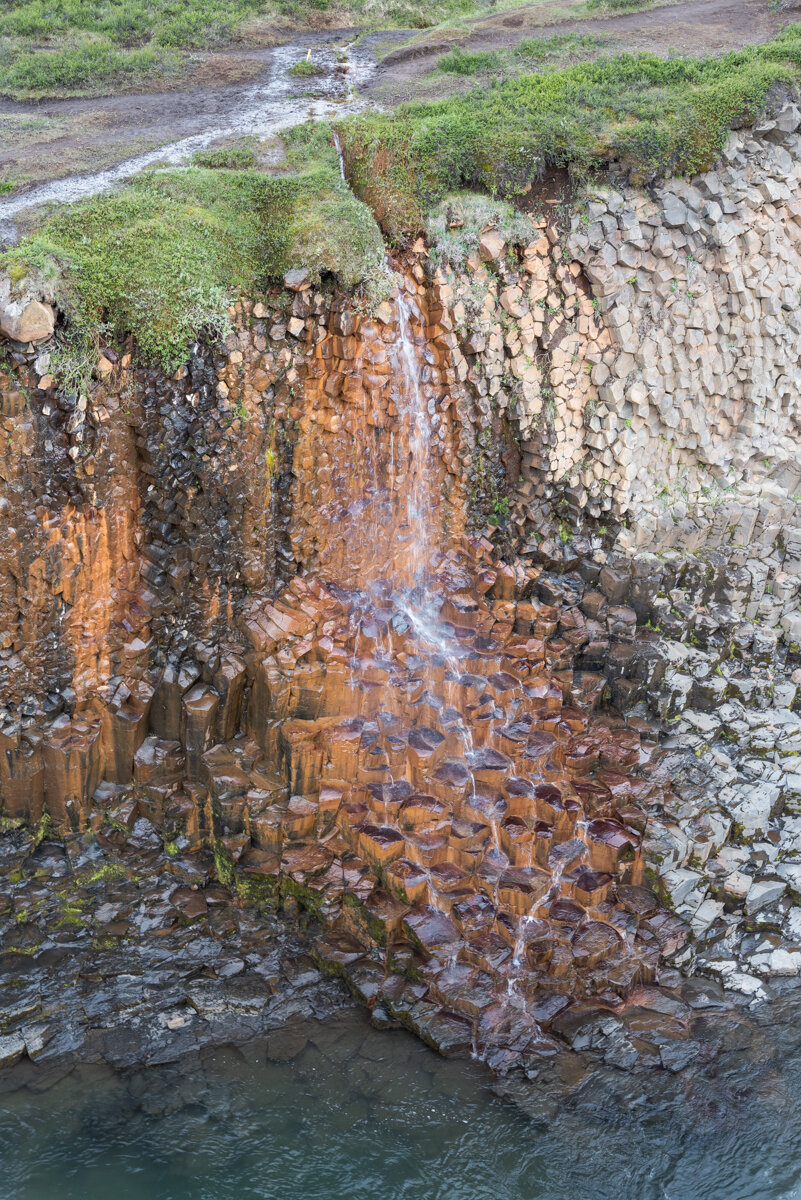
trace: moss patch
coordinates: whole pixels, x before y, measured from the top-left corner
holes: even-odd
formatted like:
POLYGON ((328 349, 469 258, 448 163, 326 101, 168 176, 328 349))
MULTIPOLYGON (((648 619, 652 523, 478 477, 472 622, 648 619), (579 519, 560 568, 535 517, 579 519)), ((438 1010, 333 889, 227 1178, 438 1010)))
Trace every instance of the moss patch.
POLYGON ((101 883, 116 883, 128 879, 128 872, 122 864, 116 863, 104 863, 102 866, 90 869, 76 877, 76 886, 81 887, 89 887, 101 883))
POLYGON ((114 339, 133 333, 142 358, 172 369, 185 357, 187 346, 202 327, 221 334, 235 289, 260 290, 295 266, 306 268, 314 278, 330 272, 344 288, 353 288, 381 272, 384 252, 380 233, 368 209, 358 202, 341 178, 328 127, 317 127, 311 134, 297 132, 289 143, 288 162, 294 169, 292 174, 270 175, 258 171, 193 167, 145 173, 118 193, 71 206, 49 218, 17 248, 0 257, 0 270, 18 275, 33 266, 56 280, 56 300, 68 320, 72 342, 84 359, 100 332, 114 339))
POLYGON ((300 60, 293 65, 288 72, 290 76, 301 78, 313 77, 322 74, 322 69, 310 60, 300 60))
POLYGON ((485 86, 440 102, 407 104, 391 114, 367 114, 345 122, 340 130, 353 184, 392 238, 402 239, 423 228, 426 214, 446 193, 467 186, 507 196, 521 191, 549 165, 567 167, 580 176, 617 160, 638 184, 674 174, 691 174, 709 167, 721 150, 730 127, 755 119, 776 84, 795 89, 801 77, 801 25, 795 24, 768 43, 713 58, 661 58, 651 54, 620 54, 507 79, 490 79, 485 86))

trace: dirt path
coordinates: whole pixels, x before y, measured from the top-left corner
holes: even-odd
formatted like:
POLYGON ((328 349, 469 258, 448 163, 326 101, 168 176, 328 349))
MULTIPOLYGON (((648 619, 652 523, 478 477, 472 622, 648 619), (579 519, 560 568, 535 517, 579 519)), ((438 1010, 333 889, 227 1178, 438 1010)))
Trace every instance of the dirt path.
MULTIPOLYGON (((355 37, 351 29, 295 35, 285 46, 250 45, 217 55, 219 70, 206 63, 199 70, 192 88, 99 98, 25 103, 0 100, 0 182, 13 182, 15 196, 0 197, 0 218, 20 209, 14 197, 34 191, 46 182, 107 171, 125 162, 157 158, 156 150, 195 138, 206 139, 220 131, 227 137, 240 125, 243 135, 264 127, 247 116, 272 108, 280 119, 282 106, 291 106, 295 120, 340 112, 346 93, 337 62, 338 50, 355 37), (304 56, 308 47, 326 69, 320 79, 287 81, 286 66, 304 56), (278 58, 284 58, 284 70, 275 73, 278 58)), ((564 19, 564 0, 552 3, 531 3, 448 30, 439 30, 385 56, 376 72, 373 63, 393 43, 410 35, 396 32, 363 37, 352 55, 355 87, 363 98, 391 106, 408 99, 434 97, 476 85, 475 77, 429 76, 437 57, 454 41, 474 51, 515 46, 523 37, 591 31, 609 38, 611 48, 691 53, 719 53, 751 42, 767 40, 793 19, 790 13, 773 12, 769 0, 689 0, 636 13, 585 20, 564 19), (542 23, 558 15, 558 23, 542 23)))
POLYGON ((542 5, 527 5, 453 30, 449 41, 444 42, 441 30, 428 43, 424 37, 416 39, 415 44, 390 53, 382 61, 368 91, 383 104, 395 104, 424 94, 441 95, 460 86, 475 86, 475 79, 462 81, 441 77, 432 83, 424 79, 449 44, 476 51, 515 47, 524 37, 547 37, 560 32, 593 33, 610 39, 610 48, 666 54, 674 51, 685 54, 719 54, 751 43, 767 41, 795 19, 791 13, 774 11, 768 0, 688 0, 633 13, 579 20, 563 19, 555 23, 542 23, 547 14, 542 5))
MULTIPOLYGON (((336 112, 346 102, 350 83, 359 88, 375 67, 369 51, 352 50, 347 75, 337 61, 340 49, 354 38, 351 30, 299 35, 276 47, 249 47, 224 57, 241 61, 245 79, 210 87, 206 80, 188 90, 168 90, 86 99, 53 100, 36 103, 0 100, 0 178, 16 181, 17 191, 25 194, 45 182, 77 174, 105 171, 124 161, 189 138, 205 138, 216 132, 246 135, 266 127, 270 122, 257 119, 273 108, 277 123, 283 115, 301 118, 326 111, 336 112), (305 56, 309 48, 325 73, 313 80, 288 78, 288 66, 305 56)), ((0 211, 11 203, 0 196, 0 211)), ((237 75, 229 66, 228 75, 237 75)))

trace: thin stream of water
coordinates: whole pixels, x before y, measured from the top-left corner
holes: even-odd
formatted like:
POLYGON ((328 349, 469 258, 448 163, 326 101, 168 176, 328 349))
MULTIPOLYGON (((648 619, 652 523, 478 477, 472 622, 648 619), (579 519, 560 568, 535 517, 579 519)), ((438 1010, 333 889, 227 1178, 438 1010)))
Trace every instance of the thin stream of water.
POLYGON ((301 96, 298 84, 289 74, 290 67, 302 56, 309 39, 307 34, 303 43, 293 41, 274 49, 269 79, 245 88, 239 102, 222 122, 197 133, 128 159, 103 171, 52 181, 0 202, 0 229, 4 224, 7 231, 15 215, 36 206, 48 203, 71 203, 103 193, 155 164, 179 165, 188 161, 193 154, 224 138, 250 136, 264 138, 309 120, 320 120, 354 114, 365 109, 369 102, 358 98, 355 90, 369 79, 375 68, 374 61, 358 53, 358 48, 351 44, 342 49, 343 61, 336 63, 335 47, 323 45, 317 54, 331 70, 330 94, 318 99, 301 96))

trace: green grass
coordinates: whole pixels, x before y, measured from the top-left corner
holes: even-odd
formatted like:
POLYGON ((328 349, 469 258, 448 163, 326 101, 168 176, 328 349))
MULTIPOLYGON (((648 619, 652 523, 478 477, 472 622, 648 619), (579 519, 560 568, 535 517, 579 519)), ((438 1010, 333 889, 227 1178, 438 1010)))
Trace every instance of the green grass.
POLYGON ((229 40, 240 22, 261 12, 265 6, 263 0, 181 0, 181 4, 169 0, 29 0, 7 6, 0 16, 0 37, 32 39, 37 41, 58 40, 78 34, 98 34, 125 48, 151 42, 156 46, 176 48, 203 48, 229 40))
POLYGON ((248 169, 256 165, 256 155, 253 149, 247 146, 225 146, 223 147, 206 149, 195 153, 192 160, 194 166, 212 169, 248 169))
POLYGON ((457 46, 439 59, 434 69, 438 73, 450 73, 460 75, 472 75, 497 70, 506 60, 507 56, 502 50, 482 51, 470 51, 457 46))
POLYGON ((368 209, 357 201, 340 177, 328 127, 319 125, 288 134, 288 161, 295 173, 272 176, 253 170, 195 167, 144 173, 119 192, 70 206, 50 217, 16 248, 0 257, 0 269, 18 279, 34 268, 55 279, 58 304, 69 320, 70 343, 62 360, 63 373, 86 368, 99 334, 118 339, 133 333, 141 358, 172 368, 185 358, 187 346, 202 327, 219 334, 226 328, 227 310, 238 287, 251 292, 263 289, 293 267, 305 267, 317 278, 331 272, 345 289, 380 278, 384 256, 380 233, 368 209))
POLYGON ((19 3, 5 3, 0 14, 0 37, 56 41, 80 33, 102 34, 121 46, 133 46, 151 42, 165 47, 202 49, 228 43, 243 22, 257 18, 280 21, 284 17, 305 26, 325 15, 334 20, 340 17, 370 27, 427 28, 449 18, 492 11, 490 0, 179 0, 78 0, 23 0, 19 3))
POLYGON ((456 47, 439 59, 434 69, 436 73, 451 73, 465 76, 500 71, 510 73, 531 68, 534 64, 564 65, 569 61, 591 57, 608 44, 607 39, 590 34, 565 33, 542 38, 524 38, 513 50, 501 49, 490 51, 471 51, 456 47))
POLYGON ((612 13, 636 11, 646 9, 652 7, 654 0, 587 0, 587 8, 590 10, 599 10, 612 13))
POLYGON ((712 58, 660 58, 651 54, 619 54, 506 79, 490 78, 482 87, 441 101, 410 103, 391 113, 372 113, 343 122, 340 129, 352 182, 358 194, 368 202, 391 239, 402 240, 423 228, 427 214, 446 193, 468 187, 507 197, 521 191, 549 165, 568 167, 580 178, 612 161, 621 162, 636 183, 645 184, 661 176, 695 173, 710 166, 722 148, 729 128, 756 118, 774 85, 797 88, 801 74, 801 25, 792 25, 771 42, 712 58))
POLYGON ((120 49, 110 44, 89 42, 79 46, 32 52, 21 43, 4 47, 0 52, 0 92, 16 99, 23 99, 54 95, 73 96, 106 90, 111 86, 118 88, 136 87, 157 77, 167 77, 178 72, 179 62, 177 55, 148 48, 130 50, 120 49))
POLYGON ((306 59, 296 62, 289 70, 289 75, 300 78, 317 76, 322 73, 321 68, 311 61, 306 59))
MULTIPOLYGON (((248 26, 286 25, 287 20, 302 27, 326 17, 335 23, 373 27, 427 28, 445 19, 489 11, 490 0, 301 0, 63 0, 5 0, 0 6, 0 94, 20 99, 52 96, 91 95, 119 88, 138 88, 174 73, 180 61, 175 52, 220 48, 248 36, 248 26)), ((313 74, 300 63, 293 74, 313 74)))
POLYGON ((368 29, 426 29, 455 18, 486 15, 496 10, 494 0, 273 0, 272 7, 283 15, 303 24, 314 13, 327 13, 335 21, 355 24, 368 29))

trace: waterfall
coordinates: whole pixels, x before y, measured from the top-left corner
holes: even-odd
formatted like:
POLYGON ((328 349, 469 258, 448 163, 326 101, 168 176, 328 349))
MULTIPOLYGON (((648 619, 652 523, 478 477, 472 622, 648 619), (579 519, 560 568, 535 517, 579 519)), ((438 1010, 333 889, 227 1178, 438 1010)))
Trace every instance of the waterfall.
POLYGON ((408 465, 400 527, 407 544, 407 567, 409 578, 416 584, 422 584, 426 575, 430 571, 433 546, 431 541, 436 525, 437 498, 433 488, 431 454, 432 433, 427 404, 422 394, 420 354, 414 342, 412 328, 412 303, 407 292, 408 283, 401 277, 395 301, 398 323, 398 339, 396 355, 401 383, 398 402, 408 447, 408 465))
MULTIPOLYGON (((412 276, 389 262, 397 280, 391 299, 372 314, 336 310, 328 349, 319 351, 305 396, 306 431, 297 447, 295 477, 310 515, 312 564, 302 593, 285 592, 276 619, 305 631, 298 642, 283 645, 263 664, 270 687, 287 696, 281 732, 291 780, 303 778, 302 793, 337 803, 335 840, 328 839, 322 807, 316 825, 362 902, 372 871, 380 894, 375 913, 388 912, 386 971, 395 971, 394 946, 434 939, 435 952, 414 970, 446 996, 448 1009, 474 1016, 473 973, 482 1002, 489 988, 494 1009, 537 1031, 530 1000, 538 987, 594 996, 601 962, 617 989, 652 976, 649 946, 615 926, 614 888, 642 881, 636 835, 609 819, 592 791, 579 791, 592 746, 606 746, 613 761, 617 734, 608 728, 596 732, 565 676, 555 622, 546 614, 539 630, 536 603, 518 604, 509 570, 495 559, 489 542, 448 534, 446 463, 456 441, 440 346, 428 345, 426 297, 412 276), (392 914, 401 905, 403 928, 392 914)), ((340 909, 339 867, 326 874, 334 929, 360 934, 350 909, 340 909)), ((480 1055, 489 1043, 476 1025, 470 1041, 480 1055)))

